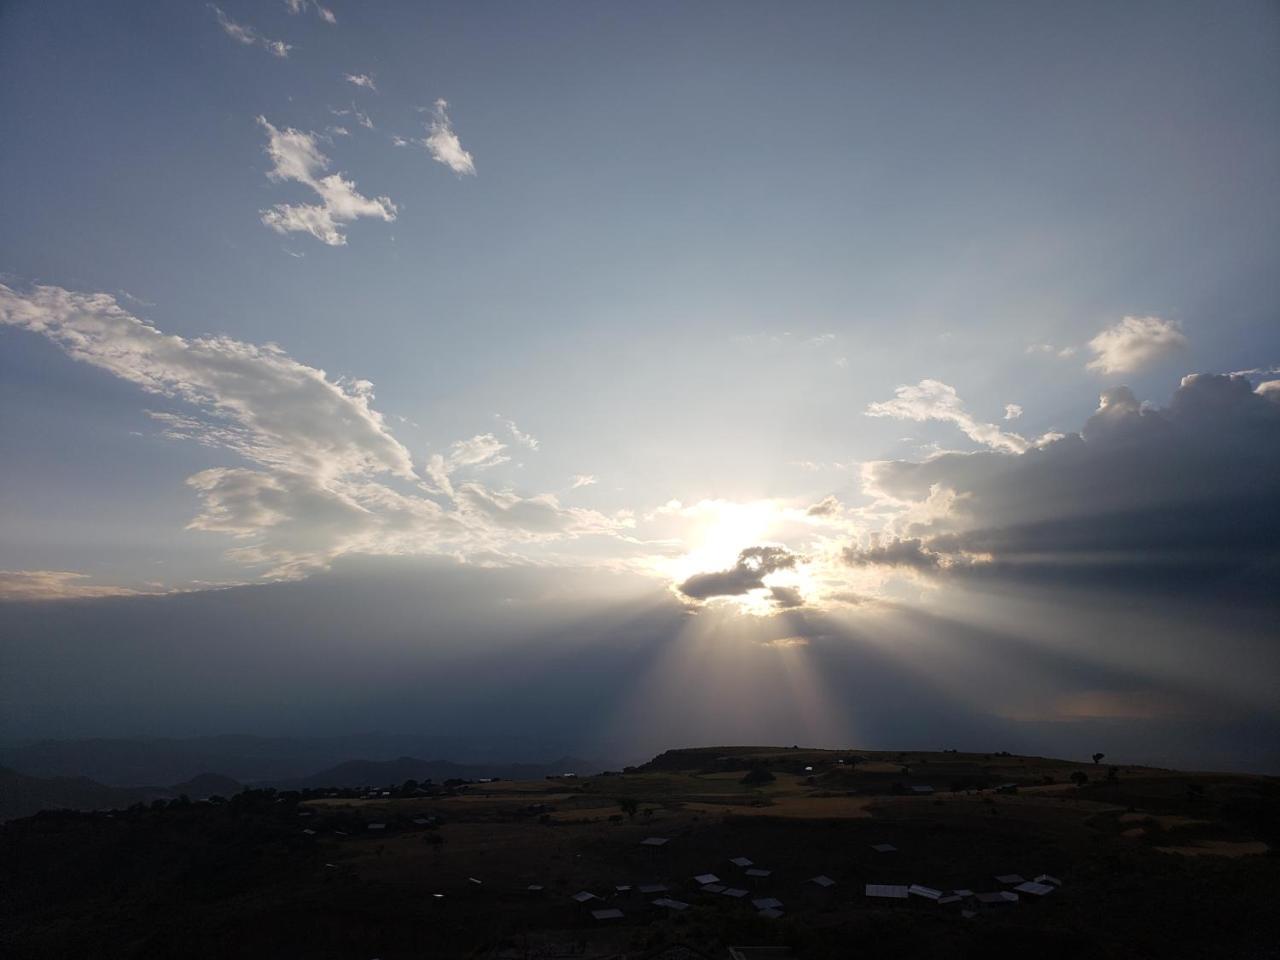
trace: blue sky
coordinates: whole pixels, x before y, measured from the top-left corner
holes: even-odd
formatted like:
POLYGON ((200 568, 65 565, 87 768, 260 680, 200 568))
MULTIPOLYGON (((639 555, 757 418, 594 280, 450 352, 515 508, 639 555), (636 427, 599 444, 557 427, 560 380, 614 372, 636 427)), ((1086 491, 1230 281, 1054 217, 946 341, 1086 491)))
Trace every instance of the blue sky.
MULTIPOLYGON (((311 577, 372 558, 537 568, 585 584, 608 571, 618 597, 646 594, 690 616, 777 624, 798 610, 863 617, 867 603, 954 610, 1006 561, 987 532, 1080 518, 1261 498, 1264 530, 1276 519, 1261 476, 1242 489, 1230 476, 1270 467, 1280 334, 1276 320, 1280 147, 1280 18, 1273 4, 615 4, 357 5, 228 0, 223 3, 8 3, 0 11, 0 426, 0 563, 12 601, 74 601, 311 577), (1157 420, 1174 425, 1141 454, 1149 463, 1201 465, 1198 482, 1125 486, 1136 451, 1105 445, 1157 420), (1019 486, 1042 458, 1065 487, 1052 501, 1019 486), (338 217, 314 233, 290 228, 322 208, 338 217), (759 546, 784 550, 779 566, 757 569, 759 546), (145 331, 182 338, 176 355, 145 331), (1181 378, 1245 371, 1235 382, 1181 378)), ((1139 540, 1090 543, 1091 563, 1120 550, 1132 567, 1167 570, 1139 540)), ((1048 534, 1023 556, 1062 558, 1061 538, 1048 534)), ((1176 555, 1227 549, 1187 535, 1176 555)), ((1251 582, 1273 555, 1243 559, 1251 582)))

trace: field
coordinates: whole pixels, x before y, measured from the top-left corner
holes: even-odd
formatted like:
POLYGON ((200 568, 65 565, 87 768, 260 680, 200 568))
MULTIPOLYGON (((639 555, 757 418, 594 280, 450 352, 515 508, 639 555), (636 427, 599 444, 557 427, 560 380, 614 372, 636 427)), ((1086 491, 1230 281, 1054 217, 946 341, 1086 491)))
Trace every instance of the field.
POLYGON ((801 957, 887 956, 1188 957, 1274 957, 1280 932, 1272 902, 1280 883, 1280 860, 1274 853, 1280 784, 1271 778, 1192 773, 992 754, 881 753, 723 747, 665 753, 639 769, 591 777, 469 784, 442 794, 384 797, 246 794, 232 800, 115 814, 46 814, 5 825, 0 835, 0 951, 7 957, 128 956, 480 957, 725 957, 729 945, 778 945, 801 957), (1063 886, 1042 899, 1023 894, 1018 903, 985 908, 968 899, 942 905, 920 897, 885 902, 863 896, 868 882, 993 892, 1007 873, 1054 875, 1063 886), (749 894, 741 899, 705 890, 691 878, 706 872, 749 894), (750 901, 767 896, 783 902, 781 917, 763 917, 750 901), (741 856, 772 874, 753 878, 729 861, 741 856), (690 905, 682 911, 653 905, 662 895, 690 905), (640 884, 665 884, 669 890, 641 895, 640 884), (593 919, 600 909, 620 909, 621 918, 593 919), (808 881, 821 873, 835 882, 826 889, 808 881), (582 890, 599 897, 580 905, 571 898, 582 890), (646 837, 668 838, 662 847, 641 844, 646 837))

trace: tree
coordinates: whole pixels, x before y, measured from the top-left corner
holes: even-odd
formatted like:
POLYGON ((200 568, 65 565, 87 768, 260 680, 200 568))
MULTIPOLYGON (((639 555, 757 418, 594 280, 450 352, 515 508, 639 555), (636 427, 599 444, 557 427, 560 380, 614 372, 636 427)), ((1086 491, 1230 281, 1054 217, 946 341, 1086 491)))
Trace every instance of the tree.
POLYGON ((631 819, 633 819, 638 809, 638 800, 633 797, 622 797, 617 800, 620 809, 631 819))
POLYGON ((1098 764, 1105 757, 1104 753, 1099 752, 1092 755, 1092 759, 1094 764, 1098 764))
POLYGON ((762 767, 757 767, 750 770, 740 781, 741 784, 748 785, 761 785, 775 781, 775 776, 768 770, 762 767))
POLYGON ((1079 788, 1084 786, 1088 781, 1088 776, 1082 770, 1078 770, 1072 773, 1071 778, 1072 782, 1079 788))

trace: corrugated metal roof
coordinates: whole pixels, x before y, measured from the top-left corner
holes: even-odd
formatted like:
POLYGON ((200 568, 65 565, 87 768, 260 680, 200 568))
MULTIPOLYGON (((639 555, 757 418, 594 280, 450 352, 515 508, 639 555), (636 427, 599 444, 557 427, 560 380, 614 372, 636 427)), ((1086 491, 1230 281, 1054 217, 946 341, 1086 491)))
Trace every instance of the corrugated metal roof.
POLYGON ((900 899, 907 899, 909 895, 909 887, 905 885, 865 884, 865 896, 870 897, 900 899))
POLYGON ((909 888, 909 894, 936 901, 940 899, 942 895, 942 891, 917 884, 912 884, 909 888))

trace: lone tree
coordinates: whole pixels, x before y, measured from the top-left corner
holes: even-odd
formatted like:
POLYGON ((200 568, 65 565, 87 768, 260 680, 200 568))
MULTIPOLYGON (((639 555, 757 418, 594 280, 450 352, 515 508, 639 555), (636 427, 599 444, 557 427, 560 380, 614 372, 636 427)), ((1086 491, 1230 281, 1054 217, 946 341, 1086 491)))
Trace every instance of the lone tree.
POLYGON ((1083 787, 1088 781, 1088 775, 1081 770, 1078 770, 1072 773, 1071 778, 1072 782, 1078 787, 1083 787))
POLYGON ((633 819, 637 812, 638 808, 638 800, 633 797, 620 797, 617 802, 620 808, 629 818, 633 819))
POLYGON ((1094 764, 1098 764, 1105 757, 1105 753, 1097 752, 1092 755, 1092 760, 1094 764))

